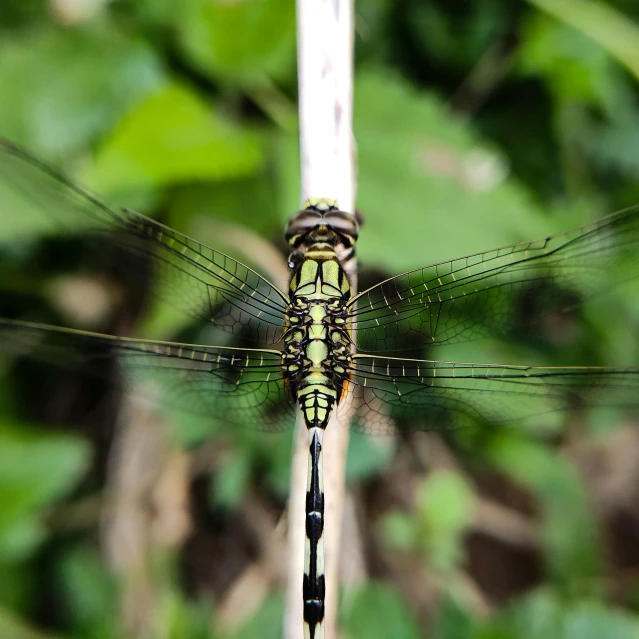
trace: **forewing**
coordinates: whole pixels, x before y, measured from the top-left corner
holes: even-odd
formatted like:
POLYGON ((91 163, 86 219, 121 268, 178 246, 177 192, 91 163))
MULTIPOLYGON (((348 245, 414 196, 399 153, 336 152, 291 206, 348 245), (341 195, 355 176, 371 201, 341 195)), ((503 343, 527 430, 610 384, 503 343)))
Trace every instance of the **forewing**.
POLYGON ((280 430, 293 424, 293 407, 287 395, 282 375, 280 352, 272 350, 231 348, 163 342, 115 337, 24 322, 0 319, 0 352, 28 357, 61 367, 90 369, 92 374, 108 378, 114 373, 108 365, 114 358, 122 370, 128 392, 157 399, 177 409, 209 418, 213 421, 262 430, 280 430))
POLYGON ((412 337, 432 345, 450 344, 506 333, 517 319, 530 325, 549 313, 571 310, 581 300, 605 291, 616 284, 639 275, 639 207, 634 207, 608 216, 568 232, 536 241, 523 243, 414 270, 389 279, 357 295, 351 303, 352 317, 356 322, 357 340, 360 350, 372 352, 402 350, 412 337), (533 292, 540 298, 534 307, 527 309, 525 318, 518 317, 520 296, 526 292, 533 292), (559 291, 572 291, 572 296, 561 295, 559 291))
MULTIPOLYGON (((74 184, 58 172, 7 142, 0 139, 0 183, 15 192, 25 207, 33 206, 56 225, 74 233, 91 233, 88 240, 100 251, 100 238, 105 236, 131 254, 142 257, 140 268, 146 269, 159 281, 157 287, 164 300, 193 317, 215 325, 236 335, 266 343, 279 341, 284 323, 283 316, 287 302, 286 295, 250 268, 235 260, 145 216, 126 209, 118 210, 111 208, 74 184)), ((15 216, 23 214, 21 210, 2 212, 15 216)))
POLYGON ((518 425, 534 418, 536 422, 553 413, 575 409, 601 407, 639 409, 639 369, 620 369, 596 367, 528 367, 402 359, 363 355, 355 355, 352 368, 353 404, 360 415, 359 428, 367 432, 392 433, 403 430, 447 431, 468 427, 518 425))

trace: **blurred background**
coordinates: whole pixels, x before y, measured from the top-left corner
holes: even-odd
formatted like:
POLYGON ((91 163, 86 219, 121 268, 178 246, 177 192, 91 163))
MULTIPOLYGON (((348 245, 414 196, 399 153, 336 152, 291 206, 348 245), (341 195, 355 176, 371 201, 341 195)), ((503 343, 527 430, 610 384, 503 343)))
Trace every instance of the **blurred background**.
MULTIPOLYGON (((361 288, 403 270, 561 231, 639 201, 639 6, 629 0, 398 0, 357 0, 355 131, 358 149, 358 207, 366 218, 358 246, 361 288)), ((291 436, 227 430, 210 421, 155 411, 85 371, 6 357, 0 359, 0 639, 240 639, 281 637, 291 436)), ((0 5, 0 132, 112 202, 136 209, 252 265, 270 279, 281 281, 286 257, 282 226, 299 204, 294 0, 4 0, 0 5)), ((485 436, 465 432, 455 440, 421 434, 404 439, 352 437, 349 453, 340 617, 344 638, 530 639, 639 637, 639 431, 630 416, 578 414, 540 438, 510 428, 485 436)), ((184 333, 185 317, 145 303, 151 283, 113 267, 113 254, 88 250, 80 237, 43 224, 41 218, 9 207, 0 197, 0 314, 93 331, 171 340, 184 333)), ((639 365, 639 293, 628 286, 508 343, 471 343, 437 358, 520 364, 639 365)))

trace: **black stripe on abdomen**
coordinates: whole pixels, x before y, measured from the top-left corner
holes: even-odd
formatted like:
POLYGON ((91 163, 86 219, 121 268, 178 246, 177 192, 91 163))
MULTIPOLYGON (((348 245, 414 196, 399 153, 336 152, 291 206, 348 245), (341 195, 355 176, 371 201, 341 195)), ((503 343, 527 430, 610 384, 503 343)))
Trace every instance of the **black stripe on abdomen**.
POLYGON ((324 621, 325 603, 324 551, 323 542, 324 520, 324 499, 322 469, 322 439, 323 431, 315 427, 309 429, 310 440, 309 453, 309 478, 306 496, 306 546, 305 571, 303 585, 303 613, 304 621, 307 625, 310 639, 315 639, 317 627, 324 621))

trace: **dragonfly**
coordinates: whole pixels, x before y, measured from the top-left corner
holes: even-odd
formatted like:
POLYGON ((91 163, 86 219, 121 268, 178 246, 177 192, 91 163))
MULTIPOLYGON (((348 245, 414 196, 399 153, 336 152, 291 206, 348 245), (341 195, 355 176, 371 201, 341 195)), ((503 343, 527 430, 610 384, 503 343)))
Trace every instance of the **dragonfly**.
MULTIPOLYGON (((545 291, 561 306, 552 312, 566 312, 623 280, 639 276, 639 207, 620 211, 564 233, 414 269, 354 294, 348 272, 359 234, 359 218, 328 199, 309 200, 289 221, 284 232, 290 249, 288 290, 282 290, 245 264, 132 210, 110 207, 56 170, 4 139, 0 143, 0 184, 57 224, 89 232, 87 243, 108 239, 129 254, 161 284, 158 293, 197 322, 224 330, 252 346, 220 346, 118 337, 12 319, 0 319, 0 349, 69 364, 92 363, 98 370, 107 357, 115 357, 128 380, 151 380, 168 405, 237 425, 278 431, 293 424, 297 408, 308 431, 309 457, 306 502, 306 543, 302 597, 305 635, 312 639, 323 637, 325 586, 323 567, 324 494, 322 471, 323 437, 332 415, 348 403, 354 429, 368 433, 447 432, 460 428, 514 425, 536 416, 589 407, 639 408, 639 368, 519 366, 431 360, 405 356, 416 336, 427 346, 458 344, 474 339, 507 334, 518 311, 520 297, 531 291, 545 291), (569 297, 554 295, 559 290, 575 292, 569 297)), ((550 312, 546 304, 528 310, 526 321, 532 325, 550 312)))

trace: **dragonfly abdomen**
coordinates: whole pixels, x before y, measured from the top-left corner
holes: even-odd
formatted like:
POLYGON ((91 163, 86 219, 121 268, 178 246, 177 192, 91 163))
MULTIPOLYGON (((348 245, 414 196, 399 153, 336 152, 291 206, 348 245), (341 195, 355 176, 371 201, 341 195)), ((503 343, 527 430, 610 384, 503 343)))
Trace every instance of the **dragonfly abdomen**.
POLYGON ((324 563, 324 544, 323 540, 324 522, 324 502, 322 452, 323 429, 314 427, 309 429, 309 455, 308 478, 306 497, 306 518, 305 531, 306 537, 303 588, 303 617, 306 627, 306 635, 311 639, 320 634, 319 629, 324 619, 325 584, 324 563))
POLYGON ((308 478, 306 495, 305 556, 303 591, 303 615, 308 637, 323 636, 319 629, 324 619, 325 583, 324 568, 324 546, 323 542, 324 520, 323 458, 322 448, 323 434, 338 398, 338 393, 330 365, 332 349, 328 343, 328 328, 324 325, 325 311, 321 303, 311 303, 306 329, 300 344, 300 356, 301 368, 296 377, 296 399, 301 409, 304 421, 308 429, 309 443, 308 478))
POLYGON ((308 476, 306 498, 306 534, 303 594, 303 612, 306 636, 311 639, 323 635, 321 631, 324 615, 325 586, 323 533, 324 525, 323 455, 322 448, 323 435, 335 407, 342 398, 351 361, 350 339, 348 334, 346 305, 350 297, 350 285, 335 251, 323 242, 311 244, 293 272, 289 288, 291 304, 287 312, 287 330, 284 337, 286 345, 282 357, 284 375, 288 388, 300 407, 309 435, 308 476))

